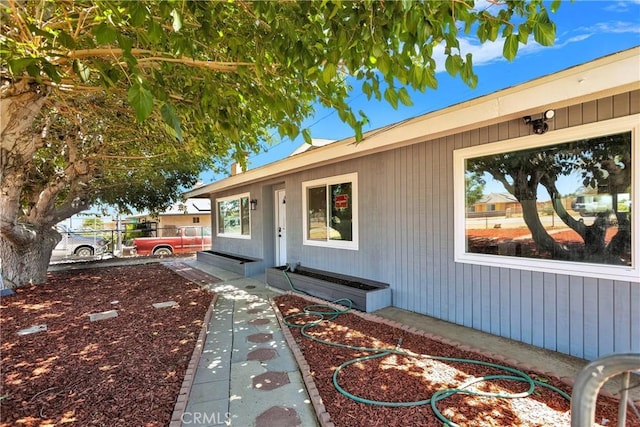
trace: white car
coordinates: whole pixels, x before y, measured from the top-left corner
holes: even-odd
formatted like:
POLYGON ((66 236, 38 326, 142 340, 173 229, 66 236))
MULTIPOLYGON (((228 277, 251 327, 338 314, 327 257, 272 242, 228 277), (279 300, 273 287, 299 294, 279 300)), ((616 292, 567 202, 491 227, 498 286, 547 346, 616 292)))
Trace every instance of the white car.
POLYGON ((69 230, 62 226, 59 225, 54 228, 63 236, 61 240, 53 250, 52 255, 68 257, 68 256, 89 257, 103 254, 105 251, 106 240, 103 238, 98 236, 94 233, 85 235, 69 230))

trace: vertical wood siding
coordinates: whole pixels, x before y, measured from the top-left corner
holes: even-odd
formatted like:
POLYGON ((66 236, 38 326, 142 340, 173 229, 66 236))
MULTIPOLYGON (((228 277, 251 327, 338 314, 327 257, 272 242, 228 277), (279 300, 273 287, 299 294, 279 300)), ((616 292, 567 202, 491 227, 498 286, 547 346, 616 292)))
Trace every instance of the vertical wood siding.
MULTIPOLYGON (((392 287, 395 306, 533 345, 587 359, 593 359, 615 352, 640 352, 640 285, 635 283, 468 264, 454 263, 453 166, 453 150, 529 135, 530 128, 519 119, 482 128, 293 174, 284 178, 287 193, 288 249, 289 262, 299 262, 307 266, 388 282, 392 287), (302 182, 352 172, 358 172, 359 246, 358 251, 302 246, 302 182)), ((550 131, 638 113, 640 109, 640 90, 556 110, 550 131)), ((251 241, 230 243, 236 249, 248 249, 251 241)), ((223 242, 221 249, 230 250, 229 242, 223 242)))

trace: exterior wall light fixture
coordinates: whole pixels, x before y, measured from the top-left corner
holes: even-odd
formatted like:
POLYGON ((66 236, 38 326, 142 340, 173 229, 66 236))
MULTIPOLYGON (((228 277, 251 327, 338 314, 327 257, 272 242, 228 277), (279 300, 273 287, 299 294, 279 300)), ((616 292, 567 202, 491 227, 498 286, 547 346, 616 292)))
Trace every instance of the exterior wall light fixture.
POLYGON ((257 205, 258 203, 257 199, 251 199, 250 202, 250 208, 251 210, 255 210, 257 209, 257 205))
POLYGON ((532 119, 531 115, 523 117, 524 123, 531 125, 534 133, 537 134, 543 134, 547 131, 549 127, 546 121, 552 119, 555 115, 555 110, 549 109, 543 113, 541 118, 536 119, 532 119))

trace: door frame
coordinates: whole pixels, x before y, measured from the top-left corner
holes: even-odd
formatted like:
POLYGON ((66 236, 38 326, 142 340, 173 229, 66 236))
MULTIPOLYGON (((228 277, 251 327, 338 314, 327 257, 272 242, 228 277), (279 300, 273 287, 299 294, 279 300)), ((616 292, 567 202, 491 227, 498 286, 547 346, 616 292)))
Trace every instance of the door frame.
POLYGON ((276 266, 282 266, 286 264, 287 260, 287 250, 286 227, 286 189, 278 189, 274 191, 274 226, 275 240, 275 255, 274 260, 276 266))

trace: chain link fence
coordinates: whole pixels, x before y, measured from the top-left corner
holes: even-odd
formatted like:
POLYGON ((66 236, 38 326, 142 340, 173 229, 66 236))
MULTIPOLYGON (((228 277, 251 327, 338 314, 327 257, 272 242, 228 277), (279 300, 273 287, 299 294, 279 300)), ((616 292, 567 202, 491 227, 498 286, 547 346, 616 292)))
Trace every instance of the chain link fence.
POLYGON ((201 239, 200 245, 193 245, 178 252, 183 253, 195 253, 201 250, 210 249, 211 241, 211 227, 195 226, 182 227, 176 226, 158 227, 153 223, 143 223, 132 226, 128 225, 120 229, 104 229, 100 230, 84 229, 72 229, 62 226, 55 227, 62 237, 52 252, 51 263, 82 261, 125 257, 144 256, 135 252, 133 246, 134 238, 170 238, 179 235, 182 228, 188 228, 191 235, 200 236, 206 236, 206 239, 201 239))

